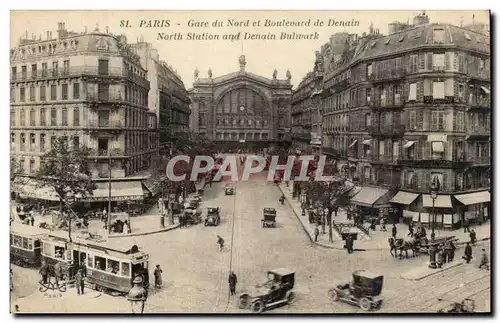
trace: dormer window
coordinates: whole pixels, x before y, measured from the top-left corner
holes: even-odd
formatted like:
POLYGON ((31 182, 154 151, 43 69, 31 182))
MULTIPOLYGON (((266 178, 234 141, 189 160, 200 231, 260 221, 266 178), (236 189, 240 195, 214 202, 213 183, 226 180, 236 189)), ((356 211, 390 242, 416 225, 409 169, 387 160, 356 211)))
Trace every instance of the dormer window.
POLYGON ((465 33, 464 32, 465 38, 469 41, 471 41, 472 40, 469 34, 465 33))
POLYGON ((390 38, 385 41, 385 45, 388 45, 390 42, 391 38, 390 38))
POLYGON ((433 37, 434 43, 444 43, 445 31, 445 30, 441 28, 437 28, 433 30, 433 37))
POLYGON ((403 35, 399 38, 399 42, 402 42, 404 40, 405 36, 406 35, 403 35))
POLYGON ((376 46, 377 42, 373 42, 371 45, 371 48, 374 48, 376 46))
POLYGON ((421 31, 417 31, 419 32, 416 32, 415 38, 417 39, 421 37, 422 32, 421 31))

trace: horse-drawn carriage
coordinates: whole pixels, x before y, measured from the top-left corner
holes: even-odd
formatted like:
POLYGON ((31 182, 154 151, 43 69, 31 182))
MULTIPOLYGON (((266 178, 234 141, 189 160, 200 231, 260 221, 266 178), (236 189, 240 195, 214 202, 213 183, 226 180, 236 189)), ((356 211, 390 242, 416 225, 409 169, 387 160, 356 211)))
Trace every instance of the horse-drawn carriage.
POLYGON ((272 208, 264 208, 263 213, 263 217, 261 221, 262 223, 262 227, 275 227, 276 223, 276 209, 272 208))
POLYGON ((398 256, 398 250, 400 260, 404 251, 407 259, 409 257, 408 252, 410 249, 412 252, 414 257, 421 253, 425 254, 429 254, 429 249, 431 245, 438 246, 444 245, 451 241, 455 241, 456 240, 455 236, 438 237, 433 240, 429 240, 425 234, 425 231, 422 231, 423 233, 416 232, 412 239, 396 238, 391 237, 388 240, 390 247, 390 252, 392 256, 398 256))
POLYGON ((378 298, 382 292, 383 284, 383 275, 371 273, 360 269, 352 274, 353 280, 349 283, 337 285, 337 286, 329 290, 328 294, 333 301, 341 301, 352 305, 357 306, 366 311, 373 309, 379 309, 383 302, 382 298, 378 298))

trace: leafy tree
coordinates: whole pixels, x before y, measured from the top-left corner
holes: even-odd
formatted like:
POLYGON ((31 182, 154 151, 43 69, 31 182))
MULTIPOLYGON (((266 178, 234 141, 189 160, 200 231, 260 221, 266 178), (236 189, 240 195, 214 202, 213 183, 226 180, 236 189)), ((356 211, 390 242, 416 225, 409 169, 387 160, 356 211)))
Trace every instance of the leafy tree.
POLYGON ((70 147, 66 136, 57 138, 51 150, 42 156, 40 167, 36 175, 39 187, 49 187, 57 194, 60 204, 60 212, 63 220, 67 220, 69 231, 69 238, 71 242, 71 220, 74 214, 68 200, 83 199, 91 196, 95 186, 91 179, 88 163, 89 149, 86 147, 70 147), (65 215, 68 219, 63 219, 65 215))

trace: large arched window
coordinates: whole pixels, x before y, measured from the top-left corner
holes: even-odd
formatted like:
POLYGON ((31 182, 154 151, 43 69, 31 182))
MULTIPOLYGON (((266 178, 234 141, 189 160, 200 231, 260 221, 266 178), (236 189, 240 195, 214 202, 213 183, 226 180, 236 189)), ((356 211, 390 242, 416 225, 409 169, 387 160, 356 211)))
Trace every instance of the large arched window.
POLYGON ((241 88, 230 91, 223 96, 216 107, 217 114, 236 114, 247 115, 266 116, 270 115, 268 105, 265 99, 258 93, 250 89, 241 88))

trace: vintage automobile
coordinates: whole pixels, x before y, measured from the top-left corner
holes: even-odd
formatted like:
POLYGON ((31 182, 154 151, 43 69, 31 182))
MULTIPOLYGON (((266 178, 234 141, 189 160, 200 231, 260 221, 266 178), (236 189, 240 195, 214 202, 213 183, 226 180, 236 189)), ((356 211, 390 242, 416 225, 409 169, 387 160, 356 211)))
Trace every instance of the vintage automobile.
POLYGON ((211 207, 207 208, 207 216, 204 223, 206 227, 207 226, 218 226, 220 223, 220 209, 219 207, 213 208, 214 207, 211 207))
POLYGON ((339 285, 329 290, 328 294, 331 300, 345 302, 357 306, 366 311, 373 309, 377 309, 382 305, 383 300, 377 297, 381 294, 383 286, 383 276, 378 274, 371 273, 363 270, 360 270, 353 273, 353 280, 349 283, 339 285))
POLYGON ((231 184, 226 184, 225 187, 225 195, 233 195, 235 190, 233 185, 231 184))
POLYGON ((195 197, 190 197, 185 200, 184 204, 184 208, 189 208, 187 207, 193 208, 197 208, 200 206, 201 202, 201 198, 194 196, 195 197))
POLYGON ((261 221, 262 223, 262 227, 275 227, 276 223, 276 209, 272 208, 264 208, 263 213, 263 217, 261 221))
POLYGON ((253 313, 261 313, 264 309, 268 309, 274 307, 285 304, 291 304, 295 299, 294 285, 295 281, 295 273, 290 270, 282 268, 268 271, 268 280, 264 284, 258 285, 251 291, 241 293, 238 304, 240 309, 245 309, 250 308, 253 313))
POLYGON ((186 207, 184 211, 185 223, 188 224, 197 224, 201 222, 201 211, 198 209, 190 207, 186 207))

